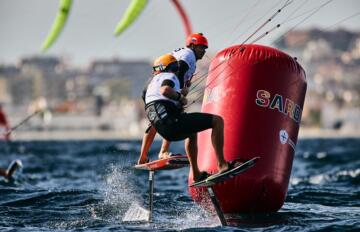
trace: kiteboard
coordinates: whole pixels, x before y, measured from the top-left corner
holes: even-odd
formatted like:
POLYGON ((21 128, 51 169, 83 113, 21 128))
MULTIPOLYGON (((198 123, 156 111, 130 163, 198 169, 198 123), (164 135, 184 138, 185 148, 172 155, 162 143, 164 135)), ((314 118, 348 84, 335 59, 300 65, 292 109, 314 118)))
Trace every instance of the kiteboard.
POLYGON ((204 180, 196 182, 190 185, 190 187, 209 187, 215 185, 215 184, 226 180, 236 176, 237 175, 244 172, 253 167, 260 158, 261 157, 255 157, 239 165, 232 169, 222 173, 217 173, 210 176, 204 180))
POLYGON ((147 170, 149 171, 166 170, 177 169, 185 167, 189 165, 189 161, 186 155, 176 154, 177 155, 173 155, 168 158, 156 160, 143 164, 139 164, 134 166, 135 169, 147 170))

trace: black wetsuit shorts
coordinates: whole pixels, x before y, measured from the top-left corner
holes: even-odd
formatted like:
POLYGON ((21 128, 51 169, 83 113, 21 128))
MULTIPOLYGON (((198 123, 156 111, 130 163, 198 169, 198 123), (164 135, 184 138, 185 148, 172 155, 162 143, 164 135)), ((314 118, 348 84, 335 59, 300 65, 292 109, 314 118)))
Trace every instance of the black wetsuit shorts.
POLYGON ((179 109, 172 103, 168 101, 157 101, 146 105, 146 110, 147 116, 151 123, 155 128, 158 133, 164 138, 169 141, 176 141, 183 140, 189 137, 194 134, 210 128, 212 128, 213 115, 206 113, 187 113, 183 112, 179 109))

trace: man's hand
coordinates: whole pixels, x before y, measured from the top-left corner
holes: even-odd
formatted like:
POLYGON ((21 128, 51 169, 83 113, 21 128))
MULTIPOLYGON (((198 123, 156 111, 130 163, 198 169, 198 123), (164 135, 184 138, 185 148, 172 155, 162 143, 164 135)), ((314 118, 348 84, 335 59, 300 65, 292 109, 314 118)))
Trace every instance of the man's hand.
POLYGON ((185 86, 189 88, 191 85, 191 81, 192 77, 191 76, 190 80, 188 80, 185 84, 185 86))
POLYGON ((187 98, 183 95, 182 95, 180 99, 179 98, 179 102, 182 104, 180 105, 186 105, 188 102, 187 98))
POLYGON ((181 89, 181 94, 185 96, 187 96, 187 95, 189 91, 188 87, 185 87, 181 89))

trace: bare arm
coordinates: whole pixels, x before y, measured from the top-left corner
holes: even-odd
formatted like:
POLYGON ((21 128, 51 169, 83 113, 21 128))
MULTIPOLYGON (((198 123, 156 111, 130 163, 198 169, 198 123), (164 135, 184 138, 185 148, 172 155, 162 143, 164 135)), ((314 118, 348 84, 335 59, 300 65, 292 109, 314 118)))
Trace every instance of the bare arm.
POLYGON ((176 101, 179 101, 182 105, 186 105, 187 104, 187 100, 184 95, 181 94, 175 91, 171 86, 167 85, 163 85, 160 89, 160 93, 166 97, 176 101))
POLYGON ((185 61, 181 60, 177 63, 179 63, 179 69, 177 77, 178 75, 180 82, 180 84, 181 88, 186 87, 188 83, 184 83, 184 77, 185 73, 189 70, 189 66, 188 65, 185 61))
POLYGON ((169 86, 165 85, 166 86, 162 86, 160 90, 160 93, 166 97, 171 99, 174 100, 178 100, 179 98, 179 93, 174 90, 174 89, 169 86))

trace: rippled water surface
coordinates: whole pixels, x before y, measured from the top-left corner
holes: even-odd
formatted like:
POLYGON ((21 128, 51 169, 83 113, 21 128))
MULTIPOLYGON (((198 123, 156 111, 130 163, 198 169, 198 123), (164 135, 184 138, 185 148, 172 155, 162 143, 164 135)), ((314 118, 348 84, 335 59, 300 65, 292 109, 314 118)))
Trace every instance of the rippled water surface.
MULTIPOLYGON (((156 172, 154 215, 152 223, 143 223, 123 222, 124 216, 128 209, 147 207, 148 172, 134 170, 130 167, 136 162, 140 147, 140 141, 62 141, 22 142, 0 143, 0 167, 7 167, 11 160, 20 159, 24 165, 23 169, 15 173, 15 180, 9 181, 0 176, 0 231, 142 231, 270 231, 329 231, 333 230, 346 231, 360 231, 360 139, 343 138, 345 139, 308 139, 299 141, 293 167, 287 198, 283 208, 276 214, 243 216, 238 225, 222 228, 217 218, 202 209, 193 202, 187 191, 187 182, 188 168, 171 171, 156 172)), ((155 142, 150 156, 154 159, 161 143, 155 142)), ((182 152, 182 143, 172 144, 172 151, 182 152)))

